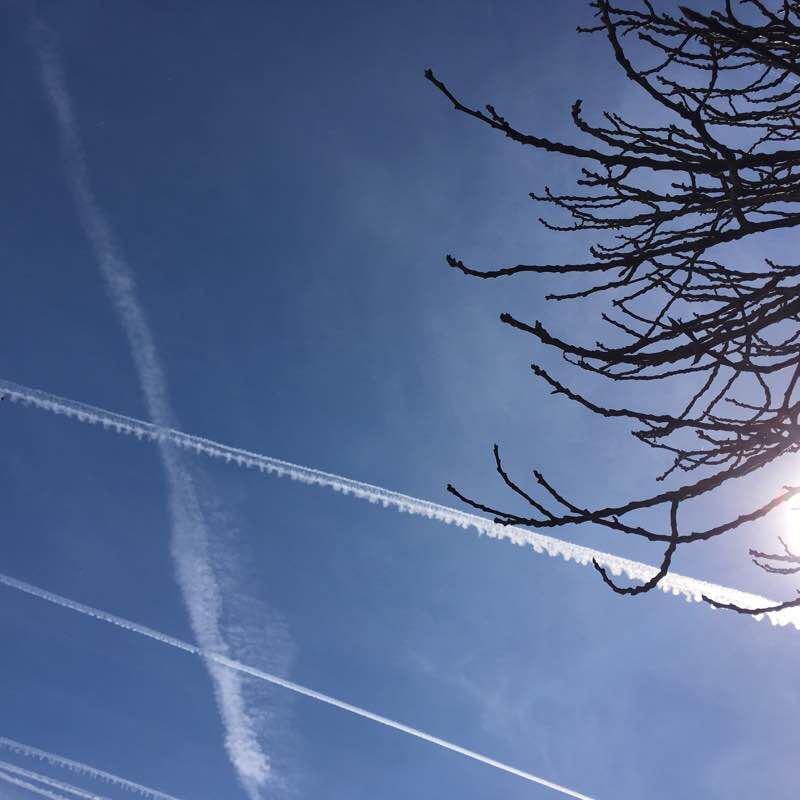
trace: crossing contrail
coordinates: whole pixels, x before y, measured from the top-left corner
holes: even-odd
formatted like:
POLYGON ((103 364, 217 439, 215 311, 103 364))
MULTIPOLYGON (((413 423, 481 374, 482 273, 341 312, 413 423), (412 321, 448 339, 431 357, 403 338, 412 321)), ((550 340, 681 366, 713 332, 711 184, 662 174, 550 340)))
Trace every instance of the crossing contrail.
MULTIPOLYGON (((589 566, 595 560, 615 576, 626 575, 630 580, 647 581, 657 572, 656 567, 517 527, 499 525, 483 517, 331 473, 223 444, 171 428, 160 426, 9 381, 0 379, 0 394, 10 400, 120 433, 159 443, 168 442, 180 448, 240 466, 257 469, 267 475, 286 477, 311 485, 324 487, 402 512, 421 516, 465 529, 475 529, 478 534, 532 548, 535 552, 589 566)), ((718 602, 757 608, 774 605, 775 601, 753 594, 670 572, 657 584, 660 591, 682 597, 689 602, 701 602, 704 595, 718 602)), ((800 627, 800 608, 764 614, 773 625, 800 627)))
POLYGON ((50 764, 109 784, 142 796, 151 800, 179 800, 176 797, 86 764, 14 740, 6 737, 0 737, 0 748, 30 758, 34 758, 50 764))
POLYGON ((110 800, 107 797, 58 780, 46 775, 19 767, 19 766, 6 761, 0 760, 0 771, 4 773, 18 776, 19 778, 31 780, 42 784, 53 789, 72 794, 85 800, 110 800))
POLYGON ((228 670, 247 675, 340 709, 456 753, 494 768, 548 788, 577 800, 593 800, 591 797, 526 771, 517 768, 421 730, 257 668, 247 665, 223 655, 206 650, 177 638, 110 613, 67 598, 44 589, 0 573, 0 584, 70 610, 119 627, 212 662, 228 670))
MULTIPOLYGON (((149 324, 139 299, 133 271, 128 263, 92 186, 78 122, 52 32, 39 21, 35 21, 31 32, 42 84, 58 129, 65 175, 82 228, 91 246, 99 270, 126 337, 150 418, 160 425, 176 426, 176 417, 170 403, 166 377, 149 324)), ((167 441, 162 441, 159 448, 165 472, 168 502, 172 525, 171 548, 177 579, 195 637, 207 649, 228 652, 231 646, 222 629, 222 600, 219 579, 209 554, 210 540, 208 526, 193 477, 186 468, 178 451, 167 441)), ((240 678, 209 662, 207 666, 224 729, 226 750, 244 788, 252 800, 257 800, 270 775, 270 761, 258 742, 256 722, 246 708, 240 678)))

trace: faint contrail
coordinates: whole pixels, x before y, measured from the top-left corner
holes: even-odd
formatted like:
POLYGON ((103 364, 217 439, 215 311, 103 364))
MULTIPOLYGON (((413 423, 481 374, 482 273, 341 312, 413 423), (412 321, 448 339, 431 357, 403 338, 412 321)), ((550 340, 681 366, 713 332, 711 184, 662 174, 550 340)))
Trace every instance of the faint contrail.
POLYGON ((454 752, 502 771, 554 790, 577 800, 593 800, 589 796, 466 748, 418 729, 325 694, 214 652, 204 650, 200 647, 118 616, 70 599, 33 585, 0 573, 0 584, 81 614, 106 622, 215 663, 226 669, 254 677, 348 712, 454 752))
POLYGON ((179 800, 176 797, 129 780, 86 764, 4 737, 0 737, 0 748, 26 757, 38 759, 52 765, 67 769, 90 778, 110 784, 153 800, 179 800))
MULTIPOLYGON (((403 512, 425 517, 466 529, 473 528, 480 534, 532 547, 536 552, 590 566, 594 559, 616 576, 624 574, 630 579, 645 582, 657 572, 656 567, 520 528, 495 524, 489 519, 341 476, 219 443, 170 428, 164 427, 4 380, 0 378, 0 393, 10 400, 90 424, 98 424, 107 429, 160 443, 169 442, 181 448, 245 467, 255 468, 268 475, 287 477, 307 484, 325 487, 403 512)), ((660 591, 683 597, 690 602, 700 602, 703 595, 722 603, 732 603, 745 607, 773 606, 776 602, 760 596, 670 572, 657 584, 660 591)), ((773 625, 793 625, 800 630, 800 609, 788 609, 765 615, 773 625)))
POLYGON ((107 797, 55 779, 40 773, 25 769, 9 762, 0 760, 0 771, 13 774, 21 778, 35 781, 53 789, 58 790, 72 794, 85 800, 110 800, 107 797))
MULTIPOLYGON (((93 191, 78 124, 53 35, 41 22, 35 21, 32 30, 33 43, 38 59, 42 83, 58 128, 66 177, 80 221, 127 339, 151 420, 161 425, 176 426, 176 418, 169 401, 166 378, 148 322, 138 297, 133 273, 118 244, 112 228, 93 191)), ((172 527, 171 548, 178 581, 195 637, 207 649, 226 652, 230 649, 221 628, 222 610, 221 590, 209 554, 209 532, 194 482, 179 454, 169 442, 162 441, 160 450, 165 472, 172 527)), ((208 667, 225 732, 226 749, 242 784, 252 800, 257 800, 270 774, 270 764, 257 739, 255 722, 245 708, 241 680, 209 662, 208 667)))
POLYGON ((19 787, 45 798, 49 800, 69 800, 62 795, 41 786, 35 785, 0 770, 0 780, 19 787))

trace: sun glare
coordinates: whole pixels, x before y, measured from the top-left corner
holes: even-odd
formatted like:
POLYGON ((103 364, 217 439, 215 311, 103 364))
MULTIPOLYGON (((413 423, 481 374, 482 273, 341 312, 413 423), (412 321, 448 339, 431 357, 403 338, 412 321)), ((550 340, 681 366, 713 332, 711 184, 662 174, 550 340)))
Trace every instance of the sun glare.
POLYGON ((795 500, 785 504, 783 514, 782 537, 788 548, 794 553, 800 552, 800 504, 795 500))

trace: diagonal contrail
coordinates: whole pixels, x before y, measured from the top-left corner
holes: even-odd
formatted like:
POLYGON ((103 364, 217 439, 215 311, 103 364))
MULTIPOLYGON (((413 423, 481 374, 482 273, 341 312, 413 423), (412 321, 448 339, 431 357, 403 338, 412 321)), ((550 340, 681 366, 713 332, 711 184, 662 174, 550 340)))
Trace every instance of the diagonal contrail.
MULTIPOLYGON (((113 431, 160 443, 169 442, 178 447, 241 466, 257 469, 268 475, 287 477, 307 484, 330 488, 398 511, 425 517, 466 529, 472 528, 482 535, 532 547, 536 552, 590 566, 594 559, 616 576, 624 574, 631 580, 648 581, 657 571, 656 567, 520 528, 498 525, 486 518, 334 474, 212 441, 208 439, 167 428, 5 380, 0 379, 0 394, 9 400, 75 419, 87 424, 96 424, 113 431)), ((657 585, 661 591, 682 597, 689 602, 700 602, 703 595, 722 603, 733 603, 745 607, 762 607, 776 604, 772 600, 746 592, 670 572, 657 585)), ((800 608, 764 614, 774 626, 792 625, 800 630, 800 608)))
POLYGON ((0 769, 3 773, 15 775, 20 778, 34 781, 42 784, 46 787, 68 793, 87 800, 109 800, 109 798, 48 776, 34 771, 23 768, 6 761, 0 760, 0 769))
MULTIPOLYGON (((139 783, 134 782, 84 763, 25 744, 6 737, 0 737, 0 748, 30 758, 34 758, 45 762, 106 783, 142 796, 151 800, 178 800, 178 798, 139 783)), ((8 765, 4 765, 2 769, 8 769, 8 765)))
POLYGON ((42 786, 34 785, 29 782, 1 770, 0 771, 0 780, 23 789, 32 793, 51 800, 69 800, 66 797, 42 786))
MULTIPOLYGON (((139 300, 133 272, 126 260, 110 224, 94 193, 76 116, 52 32, 39 21, 34 21, 31 32, 42 84, 58 129, 65 175, 82 228, 90 244, 108 293, 127 339, 149 415, 159 425, 176 426, 176 418, 169 400, 166 376, 146 316, 139 300)), ((165 473, 172 533, 171 548, 177 578, 195 637, 207 649, 228 653, 230 646, 222 629, 222 601, 219 580, 209 554, 209 530, 194 481, 176 448, 164 440, 159 447, 165 473)), ((252 800, 258 800, 271 772, 270 761, 258 742, 256 722, 246 709, 240 677, 221 670, 214 662, 207 664, 225 733, 226 749, 240 781, 252 800)))
POLYGON ((56 605, 133 632, 161 643, 213 662, 228 670, 247 675, 332 706, 456 753, 494 768, 546 787, 577 800, 593 800, 589 796, 461 746, 421 730, 254 667, 247 665, 223 655, 207 650, 177 638, 110 613, 70 599, 36 586, 0 573, 0 584, 56 605))

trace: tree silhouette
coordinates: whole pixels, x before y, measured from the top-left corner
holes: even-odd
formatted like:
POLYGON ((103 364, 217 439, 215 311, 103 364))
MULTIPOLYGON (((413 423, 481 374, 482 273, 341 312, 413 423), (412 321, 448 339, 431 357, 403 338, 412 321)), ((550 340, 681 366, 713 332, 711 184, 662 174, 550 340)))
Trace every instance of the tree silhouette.
MULTIPOLYGON (((556 488, 538 471, 534 471, 538 500, 507 473, 496 445, 493 452, 500 479, 532 509, 525 516, 489 507, 447 486, 463 503, 493 515, 498 523, 545 529, 588 523, 665 545, 660 571, 644 585, 618 586, 598 563, 594 563, 604 582, 619 594, 634 595, 649 591, 666 575, 677 546, 718 537, 760 518, 800 493, 800 486, 783 487, 768 502, 704 530, 683 530, 678 520, 681 507, 800 448, 800 265, 764 262, 740 264, 722 263, 719 246, 800 224, 800 150, 792 147, 800 136, 800 3, 784 0, 777 10, 761 0, 742 0, 707 15, 683 6, 676 15, 658 11, 646 0, 639 10, 616 7, 606 0, 594 0, 597 24, 578 32, 606 35, 619 68, 672 118, 668 125, 646 126, 605 111, 601 125, 585 120, 580 99, 572 105, 572 123, 594 142, 589 146, 570 145, 520 131, 491 104, 482 109, 466 106, 428 69, 425 76, 458 110, 520 144, 582 161, 576 193, 530 195, 566 216, 566 224, 540 220, 547 229, 558 232, 597 231, 602 235, 583 263, 521 264, 479 270, 448 254, 449 265, 469 276, 487 279, 526 274, 580 275, 584 281, 581 289, 546 296, 550 300, 578 300, 604 294, 609 302, 602 318, 623 343, 585 345, 563 339, 536 321, 532 324, 502 313, 502 322, 556 350, 573 366, 613 381, 680 381, 691 386, 679 413, 658 413, 599 405, 533 363, 533 372, 553 390, 601 417, 630 419, 639 442, 669 454, 670 465, 656 480, 685 473, 681 485, 615 506, 588 508, 556 488), (665 514, 663 530, 638 523, 637 512, 661 508, 665 514), (640 51, 656 56, 653 66, 635 67, 630 57, 632 39, 640 51)), ((785 575, 800 572, 800 557, 781 540, 782 553, 749 552, 756 564, 767 572, 785 575)), ((757 609, 723 606, 742 613, 762 613, 800 605, 800 596, 773 607, 757 609)))

